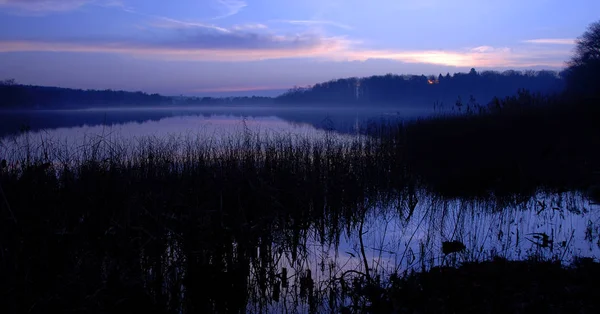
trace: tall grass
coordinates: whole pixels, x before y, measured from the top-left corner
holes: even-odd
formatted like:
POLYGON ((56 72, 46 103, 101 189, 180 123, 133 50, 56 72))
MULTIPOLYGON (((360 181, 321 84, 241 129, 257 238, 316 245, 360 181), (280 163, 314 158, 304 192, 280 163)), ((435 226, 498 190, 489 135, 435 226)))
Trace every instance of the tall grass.
POLYGON ((3 272, 7 279, 3 288, 10 297, 10 310, 20 312, 65 308, 82 311, 128 311, 141 304, 152 304, 151 309, 161 312, 234 311, 244 312, 249 299, 258 298, 264 303, 265 293, 282 280, 273 273, 273 243, 280 243, 278 250, 290 252, 292 264, 301 256, 303 236, 313 226, 318 226, 320 241, 331 243, 338 239, 342 228, 352 229, 361 214, 354 209, 367 200, 374 203, 389 200, 392 183, 375 146, 361 140, 345 143, 330 137, 315 141, 287 137, 263 140, 250 134, 244 134, 214 148, 201 141, 140 139, 135 144, 93 140, 75 151, 45 142, 36 147, 19 148, 10 154, 10 163, 3 171, 0 183, 15 219, 3 228, 3 272), (248 278, 252 278, 259 290, 249 295, 248 278))

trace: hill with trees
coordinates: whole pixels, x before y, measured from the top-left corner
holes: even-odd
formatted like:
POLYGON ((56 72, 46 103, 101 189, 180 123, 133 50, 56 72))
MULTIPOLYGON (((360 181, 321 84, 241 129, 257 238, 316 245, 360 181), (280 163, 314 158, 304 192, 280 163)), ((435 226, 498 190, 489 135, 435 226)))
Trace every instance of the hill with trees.
POLYGON ((164 106, 226 105, 243 104, 263 104, 272 102, 272 98, 266 97, 224 97, 220 98, 208 97, 175 97, 144 93, 140 91, 134 92, 108 90, 88 90, 18 84, 12 79, 0 81, 0 108, 7 109, 60 109, 102 107, 141 107, 164 106))
POLYGON ((106 106, 124 106, 129 105, 142 106, 159 105, 167 103, 171 103, 171 98, 156 94, 149 94, 141 92, 132 92, 108 90, 88 90, 41 86, 23 85, 16 83, 15 80, 10 79, 8 80, 0 81, 0 108, 9 109, 57 109, 106 106))
POLYGON ((519 89, 525 89, 534 93, 553 94, 561 91, 566 87, 563 73, 545 70, 541 71, 518 71, 510 70, 502 72, 490 71, 477 72, 474 68, 468 73, 458 73, 434 76, 416 75, 400 75, 388 74, 384 76, 375 76, 360 78, 349 78, 333 80, 304 88, 296 87, 276 98, 277 103, 288 103, 307 104, 311 103, 348 105, 353 104, 402 105, 411 105, 416 104, 428 106, 435 102, 453 105, 459 99, 468 100, 471 96, 480 101, 489 101, 496 97, 500 98, 512 95, 519 89))

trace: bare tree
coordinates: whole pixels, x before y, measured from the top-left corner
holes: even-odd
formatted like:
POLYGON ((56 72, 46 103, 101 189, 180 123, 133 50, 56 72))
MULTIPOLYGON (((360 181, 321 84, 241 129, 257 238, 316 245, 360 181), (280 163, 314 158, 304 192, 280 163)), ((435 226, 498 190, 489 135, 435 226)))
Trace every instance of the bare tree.
POLYGON ((585 32, 576 41, 575 53, 568 63, 568 67, 566 74, 568 89, 573 93, 581 96, 590 97, 596 97, 600 96, 600 91, 596 88, 600 83, 600 21, 591 24, 585 32))
POLYGON ((571 67, 588 66, 600 62, 600 20, 590 25, 585 33, 577 39, 576 43, 575 54, 570 61, 569 64, 571 67))

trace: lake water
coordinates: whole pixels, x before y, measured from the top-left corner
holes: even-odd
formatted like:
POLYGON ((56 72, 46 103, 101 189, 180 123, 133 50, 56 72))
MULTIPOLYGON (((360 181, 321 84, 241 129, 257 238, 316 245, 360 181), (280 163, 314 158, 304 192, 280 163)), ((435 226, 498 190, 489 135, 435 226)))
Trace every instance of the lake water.
MULTIPOLYGON (((211 120, 214 116, 218 120, 224 116, 241 119, 245 117, 259 120, 266 119, 270 121, 276 119, 294 124, 305 124, 320 129, 333 129, 340 132, 354 132, 357 127, 364 128, 368 121, 410 119, 431 114, 433 110, 427 107, 410 107, 401 109, 369 107, 356 108, 328 107, 259 106, 247 107, 239 106, 235 107, 214 106, 206 107, 129 108, 115 109, 100 108, 94 109, 68 110, 5 111, 0 111, 0 137, 17 133, 25 127, 33 131, 73 127, 105 125, 109 126, 120 125, 134 122, 142 124, 159 121, 159 128, 167 127, 171 131, 177 127, 172 125, 173 120, 162 121, 169 118, 185 116, 203 118, 199 121, 211 120)), ((187 125, 180 127, 179 131, 186 132, 187 125)))
POLYGON ((284 136, 321 138, 327 131, 334 136, 348 139, 365 130, 375 122, 408 120, 432 114, 432 110, 426 107, 416 107, 400 109, 371 107, 367 108, 264 106, 212 106, 206 107, 124 108, 104 108, 69 110, 0 111, 0 153, 4 159, 20 160, 27 154, 39 153, 49 145, 57 146, 70 151, 75 151, 84 146, 118 142, 121 146, 132 150, 138 140, 151 138, 172 141, 192 138, 196 141, 200 140, 204 145, 217 145, 225 141, 239 139, 241 134, 248 133, 259 134, 266 139, 278 136, 284 136), (26 146, 29 150, 21 149, 26 146))
MULTIPOLYGON (((343 234, 338 245, 327 246, 316 234, 308 237, 306 258, 300 263, 291 263, 289 254, 283 254, 279 267, 285 267, 291 275, 296 272, 303 274, 308 268, 317 285, 324 290, 332 283, 332 278, 341 278, 349 270, 365 273, 365 257, 372 276, 387 278, 394 273, 429 270, 433 267, 446 265, 458 266, 463 262, 486 261, 498 256, 512 260, 524 260, 534 256, 547 260, 560 261, 564 264, 570 264, 575 257, 590 257, 596 260, 600 257, 600 206, 592 204, 580 193, 547 194, 541 193, 532 198, 503 204, 494 204, 487 202, 444 200, 426 193, 418 196, 419 201, 412 215, 406 215, 405 204, 399 204, 399 208, 376 208, 366 217, 363 232, 364 258, 361 251, 358 231, 343 234), (460 240, 467 247, 464 251, 447 255, 442 253, 442 241, 460 240), (545 236, 549 241, 544 243, 545 236)), ((274 314, 282 307, 278 302, 270 308, 274 314)), ((309 307, 305 304, 302 312, 307 312, 309 307)), ((322 308, 329 309, 324 303, 322 308)))
MULTIPOLYGON (((364 262, 365 257, 372 273, 387 275, 397 271, 429 269, 433 266, 488 259, 493 256, 501 256, 511 259, 524 259, 532 255, 569 262, 574 256, 600 258, 600 209, 579 193, 547 194, 540 193, 530 198, 507 203, 479 202, 441 199, 424 191, 414 195, 416 203, 409 205, 399 198, 396 206, 371 208, 364 222, 364 257, 359 246, 360 240, 357 230, 341 232, 341 237, 332 243, 319 238, 316 227, 305 235, 305 255, 301 258, 291 258, 288 251, 282 251, 274 264, 278 273, 285 268, 291 278, 310 269, 316 286, 327 287, 332 278, 339 278, 346 270, 365 271, 364 262), (468 247, 464 252, 447 256, 441 252, 442 241, 460 240, 468 247)), ((0 158, 19 160, 25 146, 42 148, 44 142, 72 149, 99 139, 109 142, 150 137, 163 140, 185 137, 199 139, 216 147, 241 134, 260 134, 264 137, 288 136, 319 139, 333 134, 327 130, 338 130, 334 134, 336 141, 355 140, 358 132, 368 120, 410 119, 432 113, 427 110, 351 109, 247 107, 243 108, 212 107, 208 108, 121 109, 117 110, 99 109, 0 113, 0 158), (19 133, 20 126, 26 126, 31 130, 25 134, 19 133)), ((270 305, 272 312, 277 312, 283 304, 277 302, 270 305)), ((250 304, 248 310, 260 312, 265 308, 254 308, 250 304)), ((301 304, 294 303, 300 312, 305 312, 301 304)))

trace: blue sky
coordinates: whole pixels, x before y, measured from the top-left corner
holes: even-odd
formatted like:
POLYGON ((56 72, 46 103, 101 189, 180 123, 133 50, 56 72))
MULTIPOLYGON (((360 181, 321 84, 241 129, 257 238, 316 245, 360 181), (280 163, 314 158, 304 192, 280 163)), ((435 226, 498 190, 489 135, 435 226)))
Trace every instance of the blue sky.
POLYGON ((169 94, 197 94, 256 93, 312 84, 334 78, 392 73, 405 74, 428 74, 489 69, 560 69, 572 53, 574 40, 593 22, 600 19, 600 0, 373 0, 369 1, 347 0, 183 0, 171 1, 145 0, 0 0, 0 78, 14 78, 21 83, 83 88, 139 90, 169 94))

